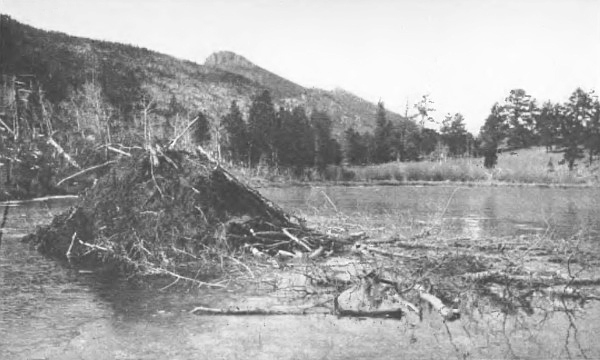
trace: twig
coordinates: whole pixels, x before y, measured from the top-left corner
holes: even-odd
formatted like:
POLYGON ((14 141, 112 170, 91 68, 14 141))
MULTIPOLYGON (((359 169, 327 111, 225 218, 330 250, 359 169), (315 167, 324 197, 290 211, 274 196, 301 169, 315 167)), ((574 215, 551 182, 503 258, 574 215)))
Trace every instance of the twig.
POLYGON ((439 221, 440 223, 439 227, 441 230, 442 226, 443 216, 444 216, 455 194, 458 190, 462 188, 463 187, 456 187, 448 199, 446 204, 444 208, 439 217, 439 221))
POLYGON ((74 232, 73 237, 72 235, 72 240, 68 249, 65 255, 69 260, 71 257, 71 251, 72 249, 77 236, 77 232, 74 232))
POLYGON ((157 274, 164 274, 172 276, 176 278, 192 282, 197 284, 200 286, 215 287, 224 288, 227 286, 222 284, 216 283, 209 283, 197 280, 192 278, 186 277, 170 271, 162 268, 150 267, 149 268, 150 272, 157 274))
MULTIPOLYGON (((158 184, 154 174, 154 164, 153 159, 151 159, 150 164, 151 176, 156 187, 162 199, 162 197, 164 197, 163 193, 161 189, 158 184)), ((151 153, 151 156, 156 156, 156 154, 151 153)))
POLYGON ((93 166, 89 168, 85 169, 67 177, 59 181, 56 185, 59 186, 66 181, 91 171, 117 162, 116 160, 112 160, 102 164, 93 166))
POLYGON ((231 256, 225 256, 228 258, 232 260, 242 266, 248 271, 252 278, 255 278, 255 276, 254 274, 248 266, 237 259, 231 256))
POLYGON ((6 129, 8 131, 13 135, 15 135, 14 131, 0 118, 0 124, 3 125, 6 129))
POLYGON ((199 211, 202 216, 203 219, 206 224, 209 224, 208 220, 203 210, 198 206, 194 206, 194 208, 195 208, 199 211))
POLYGON ((290 233, 287 228, 283 228, 282 231, 282 232, 292 240, 306 249, 307 251, 312 252, 313 250, 305 243, 295 236, 290 233))
POLYGON ((129 153, 119 149, 113 147, 109 145, 106 145, 106 147, 107 149, 120 154, 124 155, 128 157, 129 157, 133 156, 129 153))
POLYGON ((113 252, 107 248, 99 246, 94 244, 90 244, 85 242, 81 240, 79 240, 79 243, 87 247, 89 247, 96 250, 100 250, 106 252, 113 252))
POLYGON ((323 191, 321 191, 321 193, 329 203, 334 209, 336 213, 339 213, 337 206, 336 206, 327 194, 323 191))
POLYGON ((158 289, 158 291, 163 291, 176 284, 180 279, 181 278, 176 278, 173 282, 162 288, 158 289))

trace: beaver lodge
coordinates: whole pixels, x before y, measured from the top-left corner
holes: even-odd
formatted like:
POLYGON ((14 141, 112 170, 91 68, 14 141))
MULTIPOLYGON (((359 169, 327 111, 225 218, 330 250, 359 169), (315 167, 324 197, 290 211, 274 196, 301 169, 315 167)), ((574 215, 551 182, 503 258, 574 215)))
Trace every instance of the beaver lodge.
POLYGON ((290 287, 301 287, 304 294, 317 295, 318 300, 279 308, 227 306, 217 308, 198 306, 193 312, 225 314, 303 314, 318 306, 339 315, 399 317, 421 316, 424 303, 445 321, 455 319, 464 313, 486 304, 505 313, 526 312, 540 306, 540 301, 557 297, 589 301, 598 299, 598 255, 575 239, 558 242, 545 239, 493 239, 482 241, 467 239, 444 239, 435 226, 411 237, 396 236, 386 239, 369 239, 365 234, 311 229, 302 220, 288 214, 220 166, 200 147, 195 154, 156 147, 140 150, 111 163, 109 170, 81 195, 78 204, 25 239, 46 253, 80 264, 107 264, 126 276, 151 277, 170 279, 164 289, 176 284, 215 288, 225 287, 241 273, 270 279, 290 287))

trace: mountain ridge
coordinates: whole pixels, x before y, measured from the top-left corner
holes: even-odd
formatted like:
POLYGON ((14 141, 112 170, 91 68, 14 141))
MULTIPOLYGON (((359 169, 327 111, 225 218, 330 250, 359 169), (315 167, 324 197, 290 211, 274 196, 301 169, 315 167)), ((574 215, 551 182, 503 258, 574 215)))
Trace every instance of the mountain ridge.
MULTIPOLYGON (((199 109, 207 113, 213 122, 225 115, 232 101, 237 101, 243 111, 247 112, 253 96, 264 90, 271 92, 275 105, 284 107, 303 106, 309 112, 314 110, 325 111, 332 117, 334 133, 339 139, 347 128, 351 126, 360 131, 370 131, 374 129, 376 105, 345 90, 338 89, 331 91, 314 88, 306 88, 254 64, 243 56, 230 51, 218 51, 208 56, 203 65, 136 46, 72 36, 59 32, 42 30, 19 22, 5 15, 0 16, 0 73, 6 75, 33 74, 39 81, 48 99, 57 107, 79 95, 86 96, 82 92, 86 85, 92 83, 108 101, 112 109, 136 117, 135 112, 141 100, 154 102, 157 113, 168 111, 169 103, 174 99, 190 112, 199 109)), ((399 115, 388 111, 389 119, 394 122, 407 121, 399 115)))

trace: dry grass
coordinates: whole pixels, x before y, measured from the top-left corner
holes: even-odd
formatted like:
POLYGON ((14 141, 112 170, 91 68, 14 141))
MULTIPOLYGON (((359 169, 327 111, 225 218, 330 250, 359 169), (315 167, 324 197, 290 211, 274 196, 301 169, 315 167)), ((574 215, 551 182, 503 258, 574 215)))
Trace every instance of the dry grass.
POLYGON ((580 184, 595 185, 599 183, 600 169, 600 162, 596 161, 590 166, 586 160, 578 162, 576 168, 570 172, 566 164, 559 165, 563 153, 548 153, 542 148, 522 149, 513 153, 503 153, 499 155, 498 163, 495 169, 491 170, 483 168, 483 159, 476 158, 449 159, 444 162, 391 163, 349 168, 350 172, 354 173, 353 180, 366 182, 373 181, 397 181, 401 182, 422 181, 485 182, 557 184, 580 184))

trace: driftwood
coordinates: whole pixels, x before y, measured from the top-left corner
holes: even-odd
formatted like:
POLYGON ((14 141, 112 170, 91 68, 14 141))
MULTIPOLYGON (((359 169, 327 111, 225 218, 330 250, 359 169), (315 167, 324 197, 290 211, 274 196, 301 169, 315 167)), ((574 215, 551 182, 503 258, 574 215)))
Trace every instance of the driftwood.
POLYGON ((291 306, 286 306, 285 308, 275 309, 251 308, 243 309, 245 308, 214 308, 199 306, 190 311, 195 314, 201 313, 219 315, 305 315, 308 310, 319 306, 319 304, 316 305, 298 306, 297 307, 291 306))
POLYGON ((427 302, 441 315, 444 320, 453 320, 457 318, 459 314, 457 310, 450 308, 443 303, 440 299, 433 295, 427 292, 424 287, 420 285, 417 285, 413 288, 418 291, 420 299, 427 302))
POLYGON ((93 166, 85 169, 67 177, 59 181, 55 186, 59 186, 66 181, 74 178, 81 175, 93 170, 112 164, 117 162, 116 160, 112 160, 102 164, 93 166))

